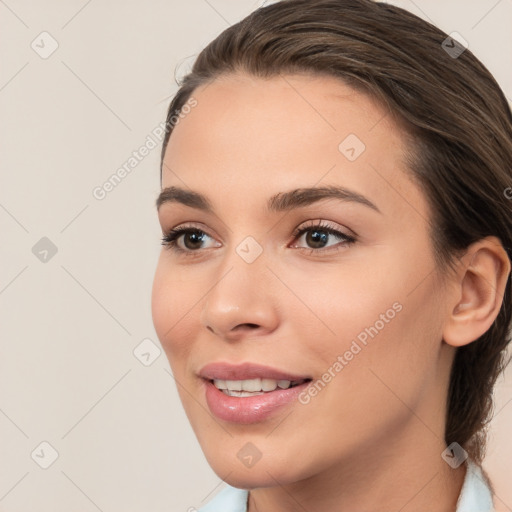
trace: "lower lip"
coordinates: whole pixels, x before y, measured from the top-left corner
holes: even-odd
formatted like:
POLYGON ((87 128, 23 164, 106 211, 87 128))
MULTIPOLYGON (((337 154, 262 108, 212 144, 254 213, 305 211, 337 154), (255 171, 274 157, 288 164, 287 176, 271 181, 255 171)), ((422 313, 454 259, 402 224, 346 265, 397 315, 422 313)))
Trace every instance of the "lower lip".
POLYGON ((214 386, 212 381, 204 380, 206 388, 206 401, 210 410, 213 415, 222 420, 242 424, 248 424, 262 421, 266 419, 279 409, 297 400, 299 394, 309 385, 310 381, 307 381, 302 384, 286 389, 280 389, 278 388, 274 391, 258 395, 246 397, 238 397, 228 396, 214 386))

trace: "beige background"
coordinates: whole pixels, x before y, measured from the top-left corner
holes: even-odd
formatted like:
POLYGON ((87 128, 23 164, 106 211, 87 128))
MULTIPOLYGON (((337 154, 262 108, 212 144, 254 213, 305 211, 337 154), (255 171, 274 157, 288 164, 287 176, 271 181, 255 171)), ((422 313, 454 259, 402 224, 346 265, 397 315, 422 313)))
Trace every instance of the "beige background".
MULTIPOLYGON (((260 2, 249 0, 209 0, 134 2, 88 0, 51 1, 1 0, 0 5, 0 104, 1 114, 0 263, 0 512, 101 511, 105 512, 184 511, 199 507, 224 485, 206 463, 180 405, 165 355, 158 356, 159 345, 152 325, 150 303, 152 279, 160 247, 160 232, 153 203, 159 190, 158 166, 160 146, 152 150, 102 201, 93 197, 93 188, 100 186, 141 147, 163 119, 171 95, 175 92, 174 69, 183 74, 189 58, 226 27, 258 7, 260 2), (45 236, 58 248, 54 256, 44 244, 33 247, 45 236), (147 366, 134 356, 133 350, 147 337, 140 351, 147 366), (52 449, 41 442, 48 442, 59 456, 46 470, 39 466, 52 463, 52 449), (57 50, 45 56, 57 42, 57 50)), ((395 3, 437 24, 447 32, 458 31, 469 43, 469 48, 490 68, 508 97, 512 99, 512 0, 445 1, 405 0, 395 3)), ((498 510, 512 510, 511 468, 512 368, 498 386, 489 453, 485 465, 496 483, 498 510)))

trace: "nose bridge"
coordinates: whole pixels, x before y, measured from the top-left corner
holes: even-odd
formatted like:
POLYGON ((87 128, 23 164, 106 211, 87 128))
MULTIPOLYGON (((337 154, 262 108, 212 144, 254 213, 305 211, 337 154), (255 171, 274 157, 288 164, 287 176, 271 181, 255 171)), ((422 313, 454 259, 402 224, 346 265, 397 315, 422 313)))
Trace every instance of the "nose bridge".
POLYGON ((217 277, 203 303, 201 314, 201 321, 204 326, 209 327, 216 333, 226 335, 239 324, 250 324, 268 328, 275 320, 270 288, 268 280, 271 274, 266 267, 266 259, 262 245, 249 235, 224 256, 222 264, 218 268, 217 277))
POLYGON ((266 255, 263 246, 254 237, 249 235, 244 238, 236 245, 234 245, 227 251, 219 268, 219 284, 214 289, 222 290, 224 294, 231 289, 235 294, 238 289, 244 290, 251 287, 257 287, 259 283, 266 279, 265 275, 269 272, 266 267, 267 261, 266 255), (227 290, 223 290, 226 286, 227 290))

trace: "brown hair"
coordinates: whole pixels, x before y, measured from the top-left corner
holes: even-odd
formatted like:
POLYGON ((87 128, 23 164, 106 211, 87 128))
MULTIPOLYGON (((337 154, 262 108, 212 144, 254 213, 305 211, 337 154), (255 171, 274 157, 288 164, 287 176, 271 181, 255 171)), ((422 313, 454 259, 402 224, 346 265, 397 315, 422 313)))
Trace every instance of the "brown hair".
MULTIPOLYGON (((226 74, 240 71, 259 77, 270 77, 286 73, 309 73, 333 76, 380 101, 406 128, 411 143, 407 157, 410 174, 424 191, 432 211, 430 234, 435 257, 440 270, 454 269, 454 263, 470 244, 489 235, 497 235, 512 261, 512 202, 505 193, 512 184, 512 113, 505 97, 492 75, 472 53, 435 26, 398 7, 369 0, 283 0, 277 3, 258 9, 240 22, 229 27, 200 52, 191 71, 183 80, 169 107, 161 157, 162 161, 173 126, 170 119, 178 113, 196 88, 226 74)), ((501 309, 493 325, 476 341, 457 349, 451 373, 447 404, 445 439, 447 445, 455 441, 464 448, 474 462, 481 465, 485 452, 486 430, 493 408, 492 391, 497 378, 506 366, 505 355, 510 333, 512 290, 508 280, 501 309)))

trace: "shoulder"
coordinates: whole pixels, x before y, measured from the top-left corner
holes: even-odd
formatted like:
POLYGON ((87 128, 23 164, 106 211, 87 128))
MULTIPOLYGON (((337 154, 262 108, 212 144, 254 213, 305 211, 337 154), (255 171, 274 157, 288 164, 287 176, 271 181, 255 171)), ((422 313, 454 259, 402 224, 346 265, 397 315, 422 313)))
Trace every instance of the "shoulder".
POLYGON ((247 506, 248 491, 246 490, 235 488, 228 485, 228 486, 221 491, 210 501, 204 506, 200 508, 198 512, 246 512, 247 506))

